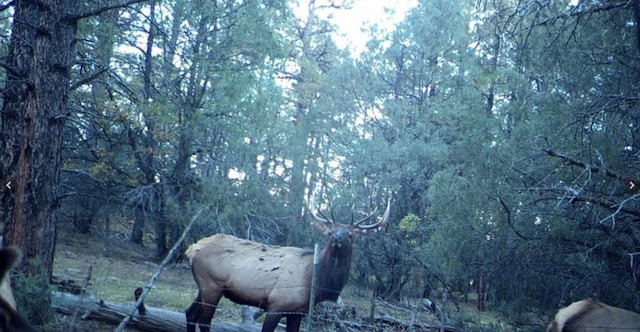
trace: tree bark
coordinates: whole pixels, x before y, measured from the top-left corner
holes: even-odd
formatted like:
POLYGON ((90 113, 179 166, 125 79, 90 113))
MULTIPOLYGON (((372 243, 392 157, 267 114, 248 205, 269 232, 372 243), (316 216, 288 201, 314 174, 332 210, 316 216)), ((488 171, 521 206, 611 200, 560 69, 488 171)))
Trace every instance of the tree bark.
POLYGON ((56 232, 55 227, 57 204, 57 189, 59 184, 63 127, 67 112, 66 107, 72 49, 76 31, 76 21, 69 16, 72 6, 77 3, 72 0, 45 0, 37 1, 15 0, 13 22, 5 69, 7 74, 1 114, 0 155, 0 170, 5 190, 0 195, 0 234, 4 235, 8 242, 21 248, 27 258, 38 258, 39 263, 27 259, 25 269, 29 273, 44 273, 51 277, 56 232))
POLYGON ((484 303, 484 291, 485 293, 483 275, 480 271, 476 286, 477 300, 477 310, 482 311, 484 311, 485 308, 484 303))

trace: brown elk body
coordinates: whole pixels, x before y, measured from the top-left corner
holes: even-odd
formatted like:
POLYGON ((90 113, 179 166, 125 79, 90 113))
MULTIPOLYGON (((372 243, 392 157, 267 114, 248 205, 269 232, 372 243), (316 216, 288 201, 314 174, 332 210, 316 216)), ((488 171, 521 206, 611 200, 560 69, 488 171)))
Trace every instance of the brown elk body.
MULTIPOLYGON (((266 311, 266 315, 262 328, 262 332, 273 332, 281 318, 286 317, 286 332, 298 332, 304 314, 308 313, 310 298, 313 267, 313 251, 294 247, 278 247, 241 239, 228 235, 218 234, 200 240, 188 248, 186 254, 190 261, 193 275, 199 289, 198 296, 186 312, 187 332, 194 332, 197 324, 202 332, 207 332, 219 301, 224 296, 236 303, 258 307, 266 311)), ((390 199, 382 219, 376 223, 364 225, 362 223, 371 218, 374 214, 350 225, 340 224, 318 216, 312 213, 316 225, 328 235, 328 242, 319 254, 318 269, 316 277, 315 303, 329 300, 334 302, 347 282, 351 263, 353 241, 357 233, 379 229, 389 219, 390 199)))
POLYGON ((559 310, 554 319, 549 325, 547 331, 550 332, 632 332, 630 331, 640 332, 640 314, 605 304, 595 300, 587 299, 572 303, 567 307, 559 310))
POLYGON ((0 249, 0 331, 9 332, 26 332, 37 331, 28 324, 26 320, 19 315, 16 310, 16 303, 11 289, 9 272, 20 259, 22 255, 18 248, 12 246, 8 246, 0 249))

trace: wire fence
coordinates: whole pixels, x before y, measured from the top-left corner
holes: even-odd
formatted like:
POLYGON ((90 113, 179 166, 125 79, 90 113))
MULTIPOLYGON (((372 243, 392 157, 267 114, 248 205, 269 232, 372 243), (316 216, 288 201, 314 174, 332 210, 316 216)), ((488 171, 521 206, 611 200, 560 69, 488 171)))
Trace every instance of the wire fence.
MULTIPOLYGON (((353 305, 325 302, 318 304, 313 311, 313 323, 310 330, 306 328, 301 330, 308 331, 435 331, 440 331, 443 326, 424 308, 417 306, 402 308, 379 299, 370 299, 368 304, 377 308, 363 308, 357 309, 353 305), (426 320, 429 315, 431 319, 426 320), (398 314, 399 310, 403 314, 398 314)), ((239 313, 237 308, 226 305, 216 305, 195 300, 195 303, 216 308, 215 317, 238 317, 242 316, 244 321, 246 315, 239 313)), ((288 316, 307 316, 307 313, 296 311, 278 311, 264 312, 258 311, 253 313, 253 319, 262 315, 278 315, 284 318, 288 316)), ((462 331, 452 326, 445 326, 444 331, 462 331)), ((286 324, 286 319, 281 319, 280 324, 286 324)), ((297 286, 289 286, 288 288, 294 288, 297 286)))
MULTIPOLYGON (((320 282, 316 281, 317 271, 319 267, 318 257, 319 251, 317 243, 315 246, 311 284, 304 283, 284 286, 280 285, 275 289, 273 284, 266 287, 251 287, 233 288, 225 287, 222 293, 232 293, 243 294, 238 298, 262 298, 266 301, 273 291, 291 290, 291 292, 301 292, 308 298, 304 299, 302 295, 296 298, 292 293, 292 299, 298 306, 306 302, 308 313, 299 311, 270 311, 265 313, 269 315, 276 315, 284 317, 293 316, 308 316, 306 327, 307 331, 314 330, 312 323, 333 326, 340 331, 364 330, 371 331, 384 331, 385 326, 392 326, 394 331, 412 331, 421 330, 458 331, 454 328, 446 328, 446 315, 440 311, 441 321, 434 325, 429 325, 418 320, 417 316, 420 306, 410 310, 410 320, 406 321, 390 315, 374 315, 376 302, 373 297, 370 303, 369 315, 359 319, 355 312, 355 307, 351 310, 353 314, 348 321, 344 315, 339 315, 335 312, 325 311, 316 313, 315 298, 316 291, 331 292, 342 292, 335 289, 322 287, 320 282), (259 292, 264 292, 264 296, 255 296, 259 292), (253 293, 252 297, 246 293, 253 293)), ((200 301, 195 303, 205 306, 213 306, 217 313, 219 306, 215 303, 209 303, 200 301)))

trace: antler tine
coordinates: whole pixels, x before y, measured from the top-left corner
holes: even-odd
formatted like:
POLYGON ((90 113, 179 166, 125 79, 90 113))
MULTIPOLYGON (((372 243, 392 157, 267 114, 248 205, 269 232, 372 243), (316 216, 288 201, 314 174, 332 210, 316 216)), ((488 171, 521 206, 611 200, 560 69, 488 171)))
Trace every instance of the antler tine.
POLYGON ((331 218, 331 222, 334 223, 335 223, 336 219, 335 217, 333 208, 331 204, 330 203, 329 207, 331 218))
POLYGON ((318 209, 318 213, 324 218, 325 222, 330 223, 334 223, 335 221, 335 219, 332 208, 330 211, 331 211, 331 218, 328 218, 328 217, 324 215, 320 209, 318 209))
POLYGON ((353 212, 355 208, 355 204, 354 202, 351 206, 351 210, 350 208, 351 214, 351 220, 350 224, 353 225, 354 225, 354 214, 353 212))
POLYGON ((324 224, 332 224, 333 222, 322 213, 319 209, 317 210, 320 215, 320 216, 317 215, 315 211, 316 210, 315 205, 315 198, 313 195, 311 198, 311 206, 308 207, 310 213, 313 218, 317 221, 324 224))
POLYGON ((361 225, 364 221, 368 220, 373 217, 373 216, 377 210, 377 207, 372 214, 360 220, 354 224, 354 227, 358 227, 357 228, 365 231, 367 230, 380 228, 382 226, 388 221, 390 213, 390 209, 391 197, 389 197, 388 200, 386 209, 381 220, 375 223, 366 225, 361 225))
POLYGON ((361 224, 373 218, 376 213, 378 209, 377 206, 372 213, 365 217, 359 220, 354 223, 352 221, 352 225, 355 227, 362 228, 361 224))

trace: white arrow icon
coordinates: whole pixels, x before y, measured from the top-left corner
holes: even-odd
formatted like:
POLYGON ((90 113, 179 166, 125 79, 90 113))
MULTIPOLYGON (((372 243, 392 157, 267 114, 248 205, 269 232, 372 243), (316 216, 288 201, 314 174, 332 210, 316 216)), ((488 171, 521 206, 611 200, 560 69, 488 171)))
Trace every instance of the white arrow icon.
POLYGON ((636 186, 636 185, 633 181, 629 181, 629 190, 633 190, 636 186))
POLYGON ((12 190, 11 185, 12 181, 8 181, 5 183, 5 187, 9 190, 12 190))

